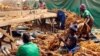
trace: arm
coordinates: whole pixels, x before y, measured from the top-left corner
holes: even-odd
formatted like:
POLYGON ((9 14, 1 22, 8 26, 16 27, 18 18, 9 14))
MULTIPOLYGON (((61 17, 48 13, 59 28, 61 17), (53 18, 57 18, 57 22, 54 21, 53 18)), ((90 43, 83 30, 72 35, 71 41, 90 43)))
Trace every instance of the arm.
POLYGON ((90 17, 91 16, 87 15, 85 20, 87 24, 90 20, 90 17))
POLYGON ((89 11, 87 9, 85 12, 86 23, 88 23, 90 20, 91 19, 91 15, 89 11))

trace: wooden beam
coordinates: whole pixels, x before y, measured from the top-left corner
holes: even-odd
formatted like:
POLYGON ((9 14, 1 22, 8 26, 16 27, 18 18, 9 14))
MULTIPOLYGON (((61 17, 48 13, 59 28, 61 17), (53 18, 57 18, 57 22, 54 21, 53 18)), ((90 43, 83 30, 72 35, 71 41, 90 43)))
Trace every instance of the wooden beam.
POLYGON ((6 36, 12 41, 14 41, 14 38, 7 33, 5 32, 6 31, 0 28, 0 32, 1 32, 6 36))
POLYGON ((35 14, 28 14, 28 15, 17 18, 12 19, 12 17, 9 21, 7 17, 6 16, 5 20, 0 20, 0 27, 10 25, 19 23, 31 21, 33 20, 47 18, 45 19, 52 17, 56 17, 56 13, 55 13, 45 12, 47 13, 35 14), (45 17, 41 18, 41 15, 45 17))

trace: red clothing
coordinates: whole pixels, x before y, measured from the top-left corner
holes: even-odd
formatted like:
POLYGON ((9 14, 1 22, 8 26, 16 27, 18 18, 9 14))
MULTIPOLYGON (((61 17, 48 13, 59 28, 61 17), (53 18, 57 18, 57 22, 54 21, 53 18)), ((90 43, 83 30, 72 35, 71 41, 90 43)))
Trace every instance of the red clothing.
POLYGON ((41 8, 39 9, 45 9, 45 3, 40 3, 39 7, 41 8))

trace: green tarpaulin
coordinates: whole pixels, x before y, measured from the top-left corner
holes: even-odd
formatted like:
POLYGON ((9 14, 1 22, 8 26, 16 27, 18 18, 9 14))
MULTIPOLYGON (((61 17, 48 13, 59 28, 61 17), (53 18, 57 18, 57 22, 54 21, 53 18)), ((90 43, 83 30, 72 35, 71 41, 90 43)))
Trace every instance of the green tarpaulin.
POLYGON ((52 9, 56 8, 60 9, 60 8, 64 9, 65 8, 68 10, 70 10, 77 13, 78 15, 79 13, 79 7, 81 3, 82 3, 86 4, 87 8, 90 12, 94 18, 95 22, 94 23, 95 26, 100 28, 100 21, 99 23, 100 19, 100 0, 44 0, 46 3, 48 9, 52 9))

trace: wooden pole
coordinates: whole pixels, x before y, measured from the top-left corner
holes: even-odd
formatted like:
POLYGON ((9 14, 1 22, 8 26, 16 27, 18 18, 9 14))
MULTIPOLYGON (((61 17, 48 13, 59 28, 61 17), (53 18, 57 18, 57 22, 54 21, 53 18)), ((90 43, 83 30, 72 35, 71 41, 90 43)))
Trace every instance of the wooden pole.
POLYGON ((7 31, 8 29, 8 33, 4 30, 0 28, 0 32, 1 32, 7 37, 10 39, 11 50, 17 49, 16 48, 16 43, 14 42, 14 38, 12 37, 11 28, 9 25, 7 31))
POLYGON ((5 32, 6 31, 0 28, 0 32, 1 32, 11 40, 14 41, 14 38, 7 33, 5 32))

